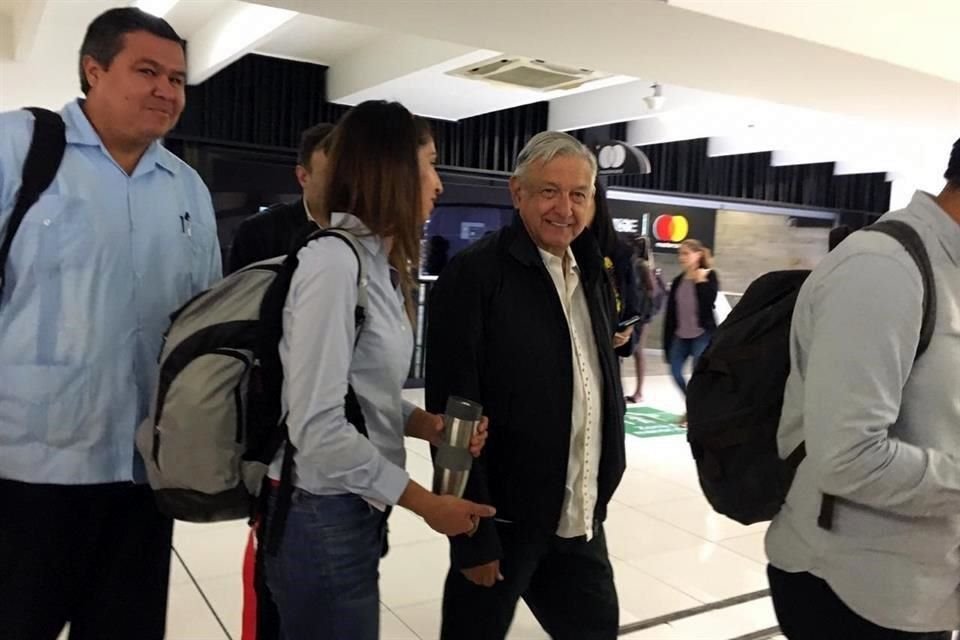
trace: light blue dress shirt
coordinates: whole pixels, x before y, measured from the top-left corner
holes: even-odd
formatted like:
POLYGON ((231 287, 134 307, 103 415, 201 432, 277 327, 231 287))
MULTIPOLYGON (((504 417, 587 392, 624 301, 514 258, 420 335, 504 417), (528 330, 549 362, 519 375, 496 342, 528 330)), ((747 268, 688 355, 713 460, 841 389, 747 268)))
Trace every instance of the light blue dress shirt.
MULTIPOLYGON (((391 284, 391 269, 382 239, 370 233, 355 216, 336 212, 331 217, 331 227, 348 229, 358 236, 367 279, 366 320, 356 345, 354 311, 358 298, 357 280, 359 265, 353 251, 338 238, 318 238, 298 253, 299 265, 293 277, 283 313, 283 338, 278 349, 284 370, 283 409, 289 413, 287 421, 291 442, 296 448, 294 485, 316 495, 353 493, 375 503, 395 505, 410 479, 405 466, 404 427, 415 407, 400 396, 409 369, 413 348, 413 334, 404 306, 403 294, 391 284), (346 419, 344 401, 349 381, 357 396, 370 439, 365 438, 346 419)), ((279 479, 282 451, 271 466, 270 477, 279 479)))
MULTIPOLYGON (((132 175, 127 175, 108 153, 77 100, 63 108, 67 145, 57 179, 26 215, 14 241, 5 269, 7 281, 0 307, 0 477, 33 483, 90 484, 142 479, 142 466, 134 451, 134 432, 146 415, 157 373, 156 362, 170 312, 221 277, 221 261, 210 194, 196 172, 155 141, 146 151, 132 175)), ((33 114, 17 111, 0 114, 0 229, 6 228, 21 182, 21 173, 33 130, 33 114)))

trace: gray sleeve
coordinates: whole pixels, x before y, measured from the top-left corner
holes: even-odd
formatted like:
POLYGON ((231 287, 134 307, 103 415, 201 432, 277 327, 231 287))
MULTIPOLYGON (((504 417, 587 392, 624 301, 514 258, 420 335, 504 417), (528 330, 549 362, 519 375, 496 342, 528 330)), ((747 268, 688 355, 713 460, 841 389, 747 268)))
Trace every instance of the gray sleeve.
POLYGON ((387 460, 367 438, 362 436, 346 419, 344 403, 353 356, 355 336, 354 309, 357 303, 357 261, 352 251, 338 239, 317 240, 299 253, 300 264, 294 274, 285 312, 293 315, 284 339, 289 341, 289 356, 284 365, 286 394, 289 407, 288 424, 291 443, 297 448, 297 465, 312 465, 345 491, 388 504, 396 504, 410 480, 406 471, 387 460))
MULTIPOLYGON (((922 279, 903 251, 898 255, 860 254, 844 260, 818 284, 813 296, 815 315, 811 320, 812 332, 806 359, 803 408, 806 448, 822 492, 871 507, 906 516, 938 515, 960 511, 960 459, 954 455, 909 444, 890 436, 888 430, 899 416, 904 388, 913 366, 922 320, 922 279)), ((943 424, 942 428, 954 429, 958 426, 943 424)))
POLYGON ((405 429, 409 422, 412 415, 419 407, 415 404, 408 400, 404 399, 402 401, 402 413, 403 425, 405 429))

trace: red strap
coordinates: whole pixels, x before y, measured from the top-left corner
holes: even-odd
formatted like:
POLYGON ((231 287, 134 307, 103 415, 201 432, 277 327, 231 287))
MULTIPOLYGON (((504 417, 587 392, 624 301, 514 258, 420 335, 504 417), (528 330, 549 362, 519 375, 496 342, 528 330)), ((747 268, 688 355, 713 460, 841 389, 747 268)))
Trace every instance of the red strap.
MULTIPOLYGON (((257 640, 257 598, 255 578, 256 567, 257 529, 259 525, 259 516, 257 522, 251 527, 244 555, 242 574, 243 596, 242 631, 241 640, 257 640)), ((280 484, 279 480, 266 478, 273 489, 277 489, 280 484)))
POLYGON ((256 525, 250 529, 243 560, 242 579, 243 593, 242 633, 241 640, 256 640, 257 634, 257 596, 255 586, 256 547, 256 525))

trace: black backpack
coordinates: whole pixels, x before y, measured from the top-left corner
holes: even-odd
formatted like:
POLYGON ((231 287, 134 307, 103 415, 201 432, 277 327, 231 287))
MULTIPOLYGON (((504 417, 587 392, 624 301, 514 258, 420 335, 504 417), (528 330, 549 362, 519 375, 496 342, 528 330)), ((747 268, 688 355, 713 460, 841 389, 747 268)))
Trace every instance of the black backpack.
MULTIPOLYGON (((688 387, 688 439, 697 468, 701 488, 714 510, 742 524, 771 520, 780 510, 798 467, 805 456, 805 446, 802 442, 784 461, 778 456, 777 437, 786 382, 791 368, 789 341, 793 313, 799 292, 811 271, 772 271, 753 282, 728 317, 716 331, 708 348, 698 362, 688 387)), ((924 285, 922 328, 917 358, 927 349, 932 338, 936 316, 936 295, 932 265, 921 238, 909 224, 897 221, 882 221, 864 229, 886 234, 898 240, 910 254, 920 268, 924 285)), ((819 521, 821 528, 830 529, 832 522, 833 496, 824 496, 819 521)))
POLYGON ((42 108, 31 107, 25 109, 35 115, 34 131, 22 170, 22 179, 16 202, 7 223, 0 249, 0 300, 2 300, 5 282, 5 268, 14 237, 27 212, 52 183, 59 169, 66 146, 65 133, 65 125, 59 114, 42 108))

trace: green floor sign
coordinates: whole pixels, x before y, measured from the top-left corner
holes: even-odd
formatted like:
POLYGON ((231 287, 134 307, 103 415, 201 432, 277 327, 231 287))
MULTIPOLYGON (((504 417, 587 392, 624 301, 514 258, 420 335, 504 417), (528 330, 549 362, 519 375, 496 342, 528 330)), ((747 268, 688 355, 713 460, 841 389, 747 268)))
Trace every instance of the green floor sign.
POLYGON ((642 406, 629 406, 625 418, 625 429, 626 433, 643 438, 683 434, 686 430, 679 427, 680 415, 669 413, 652 407, 642 406))

